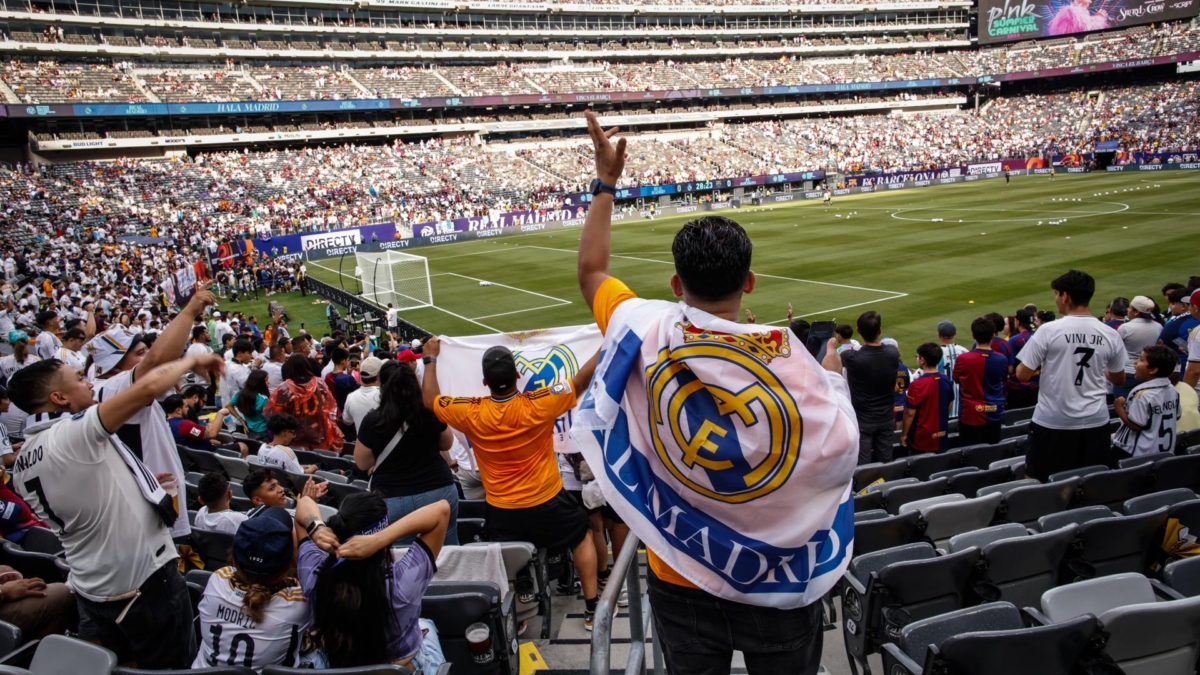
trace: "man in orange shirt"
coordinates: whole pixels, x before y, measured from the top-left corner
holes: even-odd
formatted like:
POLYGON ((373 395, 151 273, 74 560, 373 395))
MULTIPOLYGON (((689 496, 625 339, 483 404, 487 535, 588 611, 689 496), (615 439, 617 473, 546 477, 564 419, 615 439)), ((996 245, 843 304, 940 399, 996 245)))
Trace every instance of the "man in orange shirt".
POLYGON ((437 359, 440 353, 440 340, 434 335, 423 344, 424 364, 423 399, 440 421, 465 434, 472 445, 486 493, 486 522, 492 541, 527 541, 542 549, 573 549, 574 562, 585 596, 585 628, 590 631, 598 597, 596 552, 591 540, 589 514, 564 489, 554 451, 553 437, 556 420, 577 406, 576 392, 586 390, 598 361, 596 356, 585 362, 570 383, 558 383, 530 392, 519 392, 518 373, 512 351, 499 345, 486 351, 483 358, 484 383, 492 394, 487 398, 442 396, 437 379, 437 359))
MULTIPOLYGON (((656 630, 670 675, 728 675, 734 650, 743 652, 749 674, 813 675, 819 671, 822 643, 819 594, 799 585, 772 595, 770 587, 794 576, 794 551, 810 552, 807 546, 789 548, 781 561, 759 553, 757 596, 725 582, 738 567, 737 552, 713 564, 730 542, 747 535, 712 515, 732 516, 733 511, 771 521, 782 512, 789 516, 783 527, 766 524, 782 539, 799 532, 821 559, 848 566, 846 551, 853 538, 851 480, 857 456, 858 430, 834 337, 827 345, 825 359, 819 366, 799 342, 786 350, 777 348, 795 339, 789 331, 741 332, 742 295, 753 291, 757 280, 750 269, 752 245, 746 231, 730 219, 712 215, 685 223, 672 242, 676 274, 669 281, 679 304, 641 300, 622 282, 609 274, 612 213, 616 188, 625 164, 625 139, 610 140, 618 129, 603 130, 594 112, 585 113, 594 148, 597 176, 579 247, 578 277, 582 293, 606 339, 596 384, 580 411, 598 410, 601 394, 621 402, 621 432, 611 431, 598 447, 606 466, 590 462, 608 495, 632 493, 651 505, 648 522, 635 503, 609 501, 647 545, 650 593, 656 630), (803 442, 791 447, 755 432, 772 424, 754 417, 728 445, 717 442, 729 435, 724 419, 750 396, 741 392, 768 391, 796 406, 795 417, 804 416, 803 442), (721 499, 736 491, 720 481, 739 470, 732 458, 747 464, 746 452, 763 446, 804 466, 781 476, 770 487, 789 496, 811 497, 780 505, 767 490, 753 500, 721 499), (670 393, 671 414, 686 419, 691 441, 655 436, 657 452, 639 453, 632 444, 635 433, 656 433, 657 420, 641 418, 630 400, 664 399, 647 374, 636 391, 624 387, 649 372, 687 373, 670 393), (732 357, 710 357, 717 365, 671 352, 675 330, 702 344, 760 340, 761 353, 774 358, 754 358, 744 375, 732 357), (661 480, 654 467, 681 460, 690 470, 675 481, 661 480), (829 541, 827 532, 840 528, 845 546, 829 541), (646 363, 646 343, 660 362, 646 363), (611 368, 619 358, 630 374, 611 368), (666 533, 677 537, 660 536, 656 549, 649 536, 666 533), (779 573, 766 574, 767 565, 781 565, 779 573), (688 408, 692 392, 703 403, 688 408), (676 569, 667 563, 668 556, 683 563, 676 569), (685 319, 666 329, 678 313, 685 319), (622 451, 616 462, 608 452, 622 451)), ((841 575, 838 568, 816 571, 801 564, 799 578, 828 584, 841 575)), ((578 416, 573 431, 587 430, 578 416)), ((769 555, 776 546, 759 541, 769 555)))

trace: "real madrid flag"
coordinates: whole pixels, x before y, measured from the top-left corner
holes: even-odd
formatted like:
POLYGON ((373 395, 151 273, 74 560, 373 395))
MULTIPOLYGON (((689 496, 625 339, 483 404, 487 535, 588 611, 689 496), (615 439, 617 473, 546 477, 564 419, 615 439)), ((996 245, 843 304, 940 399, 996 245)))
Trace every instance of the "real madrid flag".
POLYGON ((759 606, 794 608, 816 601, 831 588, 850 562, 854 527, 853 499, 850 486, 858 451, 858 428, 844 378, 824 370, 787 329, 733 323, 680 303, 631 299, 621 304, 611 318, 594 381, 577 410, 572 435, 599 479, 607 500, 661 561, 697 586, 721 598, 759 606))

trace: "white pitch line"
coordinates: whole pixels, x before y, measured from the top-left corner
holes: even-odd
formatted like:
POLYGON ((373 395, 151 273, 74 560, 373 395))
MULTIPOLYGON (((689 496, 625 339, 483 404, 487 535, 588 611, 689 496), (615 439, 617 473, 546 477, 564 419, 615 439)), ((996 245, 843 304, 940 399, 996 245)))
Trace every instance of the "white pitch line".
POLYGON ((457 318, 477 325, 497 333, 502 333, 503 331, 482 323, 476 320, 468 318, 445 309, 436 305, 429 305, 433 308, 457 318))
POLYGON ((476 317, 476 319, 486 319, 517 314, 545 309, 561 307, 572 303, 565 301, 556 304, 546 305, 537 307, 506 312, 476 317))
MULTIPOLYGON (((537 296, 564 304, 571 304, 571 301, 511 286, 497 282, 490 281, 456 273, 444 273, 446 274, 479 282, 483 282, 521 292, 537 296)), ((535 247, 526 247, 530 249, 535 247)))
MULTIPOLYGON (((900 293, 884 298, 862 302, 830 309, 817 311, 800 315, 794 315, 793 318, 802 318, 835 312, 843 310, 896 299, 909 296, 905 293, 900 293)), ((762 325, 774 325, 788 323, 788 319, 778 320, 779 321, 768 322, 762 325)))
MULTIPOLYGON (((755 277, 771 278, 801 283, 806 283, 879 293, 895 294, 899 292, 884 289, 879 289, 805 279, 795 278, 756 272, 755 277)), ((673 265, 674 261, 667 261, 613 254, 609 257, 661 264, 673 265)), ((526 246, 522 248, 533 248, 570 253, 577 253, 577 250, 537 246, 526 246)))

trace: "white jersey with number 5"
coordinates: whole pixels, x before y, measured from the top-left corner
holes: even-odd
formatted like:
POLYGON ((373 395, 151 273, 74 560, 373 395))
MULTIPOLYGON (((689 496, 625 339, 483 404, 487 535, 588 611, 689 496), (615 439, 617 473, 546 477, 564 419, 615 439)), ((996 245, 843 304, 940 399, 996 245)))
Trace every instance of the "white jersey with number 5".
POLYGON ((1127 356, 1123 343, 1117 332, 1092 316, 1084 315, 1066 315, 1059 319, 1042 325, 1021 350, 1018 360, 1028 368, 1041 371, 1039 386, 1041 392, 1031 421, 1041 426, 1053 429, 1081 429, 1099 427, 1109 421, 1106 399, 1108 391, 1105 374, 1123 372, 1127 356))
POLYGON ((1122 424, 1114 438, 1114 445, 1133 456, 1147 455, 1159 452, 1173 452, 1175 447, 1176 425, 1180 415, 1179 394, 1166 377, 1151 380, 1134 387, 1126 401, 1126 412, 1130 421, 1142 427, 1142 431, 1136 431, 1122 424))
POLYGON ((293 667, 297 665, 304 633, 312 624, 311 610, 298 584, 275 593, 264 610, 264 620, 259 624, 241 610, 245 592, 236 579, 234 567, 224 567, 210 577, 198 608, 201 625, 200 648, 191 667, 241 666, 260 671, 267 666, 278 665, 293 667))

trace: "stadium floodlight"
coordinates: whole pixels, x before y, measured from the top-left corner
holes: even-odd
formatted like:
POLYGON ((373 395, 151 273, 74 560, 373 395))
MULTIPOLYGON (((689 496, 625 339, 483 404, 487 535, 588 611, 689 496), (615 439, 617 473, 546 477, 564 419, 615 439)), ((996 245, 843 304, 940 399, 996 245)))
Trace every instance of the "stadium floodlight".
POLYGON ((391 302, 399 311, 433 306, 432 291, 427 258, 397 251, 365 252, 356 252, 356 265, 361 269, 362 297, 384 309, 391 302))

